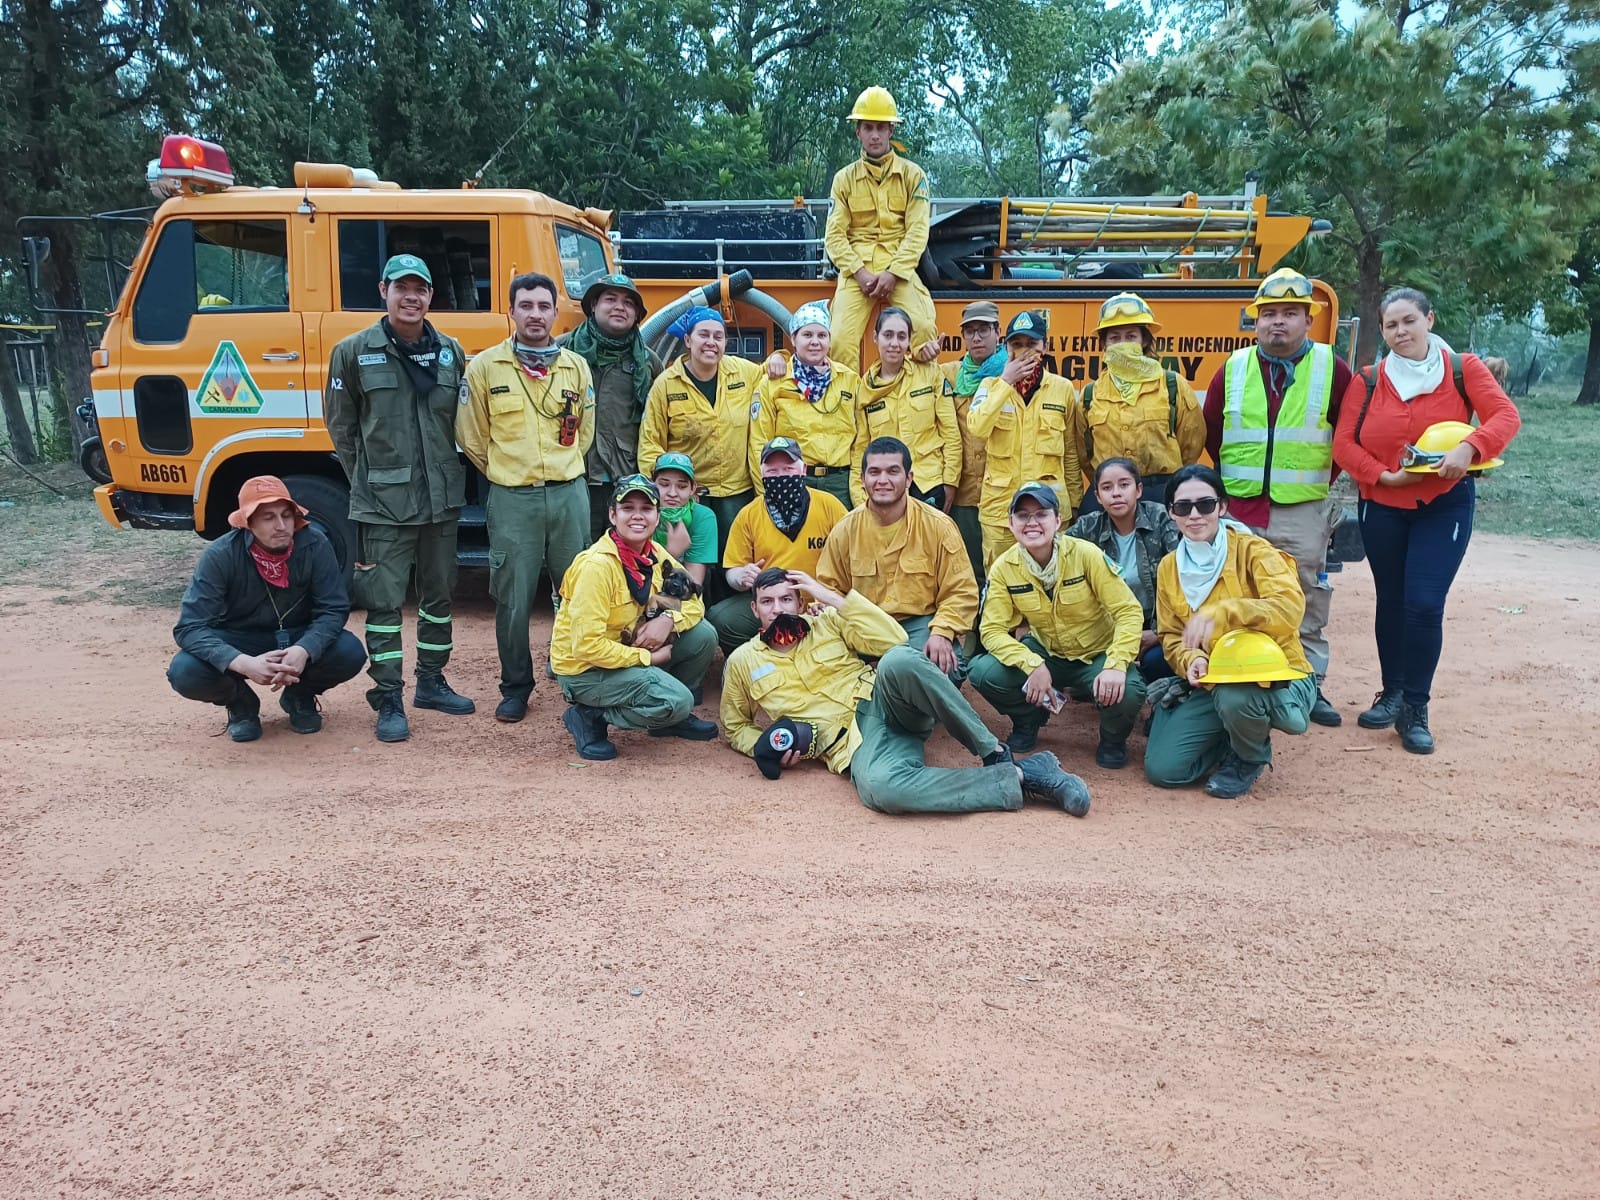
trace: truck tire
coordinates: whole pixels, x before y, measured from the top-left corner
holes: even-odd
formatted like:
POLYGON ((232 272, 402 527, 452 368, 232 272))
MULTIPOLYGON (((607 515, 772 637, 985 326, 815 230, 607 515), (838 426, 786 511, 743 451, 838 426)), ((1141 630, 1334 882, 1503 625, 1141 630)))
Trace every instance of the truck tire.
POLYGON ((348 575, 356 558, 359 544, 355 523, 349 518, 349 490, 347 485, 319 475, 291 475, 283 477, 283 482, 297 502, 309 511, 308 522, 328 539, 342 568, 348 575))

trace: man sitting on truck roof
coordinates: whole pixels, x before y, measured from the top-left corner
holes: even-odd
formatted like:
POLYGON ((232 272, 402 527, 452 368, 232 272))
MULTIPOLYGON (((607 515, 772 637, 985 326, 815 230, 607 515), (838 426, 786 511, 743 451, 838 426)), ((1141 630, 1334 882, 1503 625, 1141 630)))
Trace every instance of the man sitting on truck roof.
POLYGON ((495 719, 512 724, 525 718, 534 681, 529 622, 541 574, 546 571, 556 587, 585 545, 590 516, 583 459, 594 439, 596 401, 588 361, 551 338, 558 311, 557 285, 547 276, 529 272, 512 278, 508 294, 515 330, 512 337, 477 356, 467 370, 466 389, 455 424, 460 448, 490 482, 486 513, 490 552, 490 591, 495 600, 501 698, 495 719))
POLYGON ((352 583, 352 603, 367 610, 365 629, 373 684, 367 699, 377 712, 376 737, 385 743, 407 740, 410 732, 403 701, 402 607, 413 575, 418 600, 415 706, 463 716, 476 710, 471 700, 455 692, 443 678, 453 645, 451 590, 455 579, 458 524, 465 497, 466 472, 456 449, 453 415, 464 392, 465 353, 461 344, 426 321, 434 290, 428 266, 416 255, 398 254, 386 260, 379 287, 387 313, 377 324, 341 340, 330 355, 324 405, 326 429, 350 484, 350 518, 357 523, 361 543, 352 583))
POLYGON ((596 280, 586 290, 581 303, 586 319, 579 327, 557 340, 589 363, 595 395, 594 440, 586 455, 590 518, 588 538, 591 543, 605 532, 611 490, 616 481, 649 465, 638 460, 639 429, 652 381, 661 368, 652 358, 638 331, 647 310, 638 288, 627 275, 612 272, 596 280))
POLYGON ((306 521, 307 510, 298 505, 280 479, 265 475, 247 480, 241 489, 238 509, 228 517, 231 530, 210 544, 201 555, 184 596, 174 635, 180 648, 167 671, 170 684, 181 696, 227 708, 227 732, 234 742, 250 742, 261 737, 260 701, 250 682, 281 690, 280 703, 295 733, 314 734, 323 726, 317 696, 357 675, 367 658, 360 640, 344 629, 350 608, 344 574, 327 539, 306 521))
POLYGON ((839 273, 832 311, 832 334, 838 360, 858 373, 861 368, 861 344, 874 310, 882 303, 901 307, 913 320, 912 343, 918 361, 929 361, 938 355, 938 336, 935 307, 925 286, 917 276, 917 266, 927 244, 931 211, 928 181, 921 167, 896 153, 893 130, 901 121, 893 96, 883 87, 869 87, 860 94, 849 117, 862 148, 862 158, 836 172, 830 190, 831 205, 825 232, 825 248, 839 273))

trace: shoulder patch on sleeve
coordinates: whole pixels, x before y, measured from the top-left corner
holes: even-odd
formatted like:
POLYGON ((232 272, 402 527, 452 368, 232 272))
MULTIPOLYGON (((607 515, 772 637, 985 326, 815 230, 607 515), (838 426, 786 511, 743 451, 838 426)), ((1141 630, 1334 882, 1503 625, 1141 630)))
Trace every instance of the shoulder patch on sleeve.
POLYGON ((1116 575, 1121 576, 1121 569, 1119 564, 1111 558, 1111 556, 1103 551, 1101 552, 1106 566, 1116 575))
POLYGON ((758 419, 761 411, 761 402, 758 397, 750 406, 749 413, 752 420, 758 419))

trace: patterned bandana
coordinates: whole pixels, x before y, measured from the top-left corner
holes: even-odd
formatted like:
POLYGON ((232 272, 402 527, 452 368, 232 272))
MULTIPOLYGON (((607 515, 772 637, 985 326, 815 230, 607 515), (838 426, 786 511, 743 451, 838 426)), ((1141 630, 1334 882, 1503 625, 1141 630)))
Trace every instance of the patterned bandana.
POLYGON ((519 364, 530 379, 537 381, 546 378, 561 349, 559 345, 553 344, 547 347, 531 347, 518 342, 513 342, 514 354, 519 364))
POLYGON ((796 358, 793 362, 793 372, 796 383, 807 402, 815 405, 822 400, 831 381, 832 361, 827 359, 821 367, 812 366, 796 358))
POLYGON ((616 547, 624 570, 630 595, 634 601, 642 607, 648 605, 653 588, 654 570, 658 560, 654 553, 654 543, 648 543, 643 553, 633 550, 613 529, 608 533, 616 547))
POLYGON ((956 394, 960 396, 974 395, 983 380, 999 377, 1008 360, 1007 351, 1002 346, 981 363, 974 362, 970 354, 964 356, 958 368, 953 387, 956 394))
POLYGON ((1275 390, 1282 394, 1287 392, 1294 382, 1296 365, 1310 350, 1311 343, 1308 337, 1296 352, 1288 357, 1280 358, 1268 354, 1258 347, 1258 353, 1263 362, 1268 363, 1269 379, 1275 386, 1275 390))
POLYGON ((781 614, 775 618, 770 625, 759 634, 761 640, 767 645, 775 649, 785 649, 796 645, 810 633, 810 626, 803 618, 796 614, 781 614))
POLYGON ((808 325, 815 324, 826 328, 830 327, 829 309, 826 301, 809 301, 796 310, 788 325, 788 332, 792 335, 808 325))
POLYGON ((288 562, 293 550, 292 544, 280 553, 270 552, 252 538, 248 546, 248 551, 261 578, 270 586, 282 589, 287 588, 289 582, 288 573, 288 562))
POLYGON ((803 527, 809 510, 809 490, 804 476, 772 476, 763 478, 764 501, 769 516, 775 528, 791 540, 795 540, 803 527))
POLYGON ((1042 357, 1035 357, 1027 375, 1023 376, 1015 385, 1015 389, 1025 402, 1031 401, 1042 379, 1044 365, 1042 357))

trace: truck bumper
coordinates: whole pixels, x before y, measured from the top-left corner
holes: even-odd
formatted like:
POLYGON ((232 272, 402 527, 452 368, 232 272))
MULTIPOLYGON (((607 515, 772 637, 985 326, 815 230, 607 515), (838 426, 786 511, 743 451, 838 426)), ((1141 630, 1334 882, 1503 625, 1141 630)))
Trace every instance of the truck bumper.
POLYGON ((104 484, 94 489, 95 501, 102 517, 112 528, 121 529, 126 519, 122 511, 118 493, 120 489, 114 484, 104 484))

